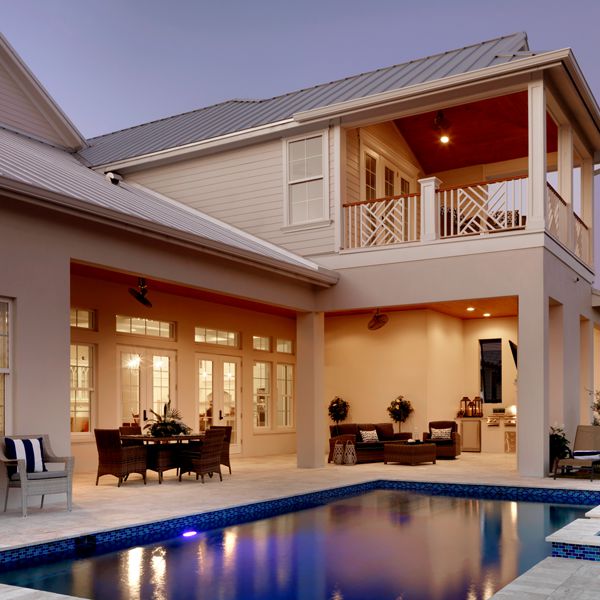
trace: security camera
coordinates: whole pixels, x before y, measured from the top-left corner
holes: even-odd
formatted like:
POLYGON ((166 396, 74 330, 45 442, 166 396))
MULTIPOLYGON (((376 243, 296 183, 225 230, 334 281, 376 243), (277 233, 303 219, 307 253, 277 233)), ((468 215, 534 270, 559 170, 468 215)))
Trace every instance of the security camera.
POLYGON ((105 175, 106 179, 115 185, 119 185, 119 184, 123 179, 123 177, 119 174, 115 172, 106 172, 105 175))

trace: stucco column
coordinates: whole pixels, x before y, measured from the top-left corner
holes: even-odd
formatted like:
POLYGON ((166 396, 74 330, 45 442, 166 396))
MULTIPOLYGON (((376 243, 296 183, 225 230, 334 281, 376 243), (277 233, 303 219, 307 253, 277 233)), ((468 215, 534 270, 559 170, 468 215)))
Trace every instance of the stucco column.
POLYGON ((324 466, 324 458, 326 438, 325 433, 325 409, 323 400, 324 382, 324 314, 320 312, 297 314, 297 343, 296 422, 297 466, 301 468, 312 468, 324 466))
POLYGON ((573 133, 570 125, 560 125, 558 129, 558 150, 557 154, 558 162, 558 191, 563 200, 567 203, 567 224, 566 222, 567 247, 573 249, 575 245, 575 224, 573 214, 573 133))
POLYGON ((581 214, 583 222, 586 224, 590 231, 588 251, 589 264, 594 265, 594 246, 593 242, 594 236, 594 174, 593 176, 594 166, 592 158, 584 158, 581 168, 581 214))
POLYGON ((517 436, 518 470, 521 475, 543 477, 548 470, 548 454, 549 430, 548 417, 549 395, 549 327, 549 314, 548 301, 542 284, 533 281, 531 286, 519 296, 518 342, 518 421, 517 436))
MULTIPOLYGON (((579 389, 579 402, 578 411, 579 423, 584 424, 590 424, 592 420, 591 404, 593 399, 592 392, 594 389, 594 325, 592 321, 587 319, 581 319, 579 325, 579 342, 580 346, 579 357, 580 355, 579 366, 580 370, 578 379, 579 389)), ((573 402, 576 403, 575 396, 573 402)))
POLYGON ((546 203, 546 99, 543 78, 541 74, 534 74, 528 85, 528 147, 529 169, 527 205, 528 209, 526 229, 543 229, 545 225, 546 203))
POLYGON ((564 346, 563 359, 563 383, 562 398, 565 430, 573 441, 576 427, 581 422, 579 401, 580 391, 580 327, 578 310, 567 302, 564 308, 563 331, 564 346))
POLYGON ((549 421, 550 425, 558 424, 562 425, 565 421, 563 406, 564 380, 564 306, 558 303, 549 307, 549 421))
POLYGON ((421 241, 427 241, 434 240, 439 238, 439 212, 436 194, 439 187, 442 182, 436 177, 430 177, 417 180, 419 181, 421 193, 421 241))

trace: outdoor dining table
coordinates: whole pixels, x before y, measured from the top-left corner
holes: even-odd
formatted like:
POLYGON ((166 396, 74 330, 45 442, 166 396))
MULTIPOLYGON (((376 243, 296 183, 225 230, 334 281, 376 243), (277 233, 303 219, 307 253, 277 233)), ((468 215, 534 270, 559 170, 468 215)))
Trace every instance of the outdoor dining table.
POLYGON ((193 441, 202 441, 205 435, 204 433, 193 433, 193 434, 169 436, 155 436, 143 434, 133 434, 121 435, 121 440, 134 441, 141 441, 147 444, 150 443, 154 443, 177 442, 177 443, 193 441))

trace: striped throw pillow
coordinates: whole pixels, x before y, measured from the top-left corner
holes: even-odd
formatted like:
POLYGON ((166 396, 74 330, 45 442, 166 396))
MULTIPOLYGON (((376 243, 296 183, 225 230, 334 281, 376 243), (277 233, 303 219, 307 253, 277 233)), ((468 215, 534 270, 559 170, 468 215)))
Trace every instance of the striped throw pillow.
MULTIPOLYGON (((26 469, 28 473, 41 472, 46 470, 43 460, 43 451, 42 438, 15 438, 5 437, 6 456, 10 459, 24 459, 26 462, 26 469)), ((15 468, 13 472, 17 472, 15 468)))
POLYGON ((378 442, 379 440, 376 430, 360 430, 360 434, 363 442, 378 442))
POLYGON ((451 440, 451 433, 452 429, 450 428, 439 429, 431 428, 431 440, 451 440))

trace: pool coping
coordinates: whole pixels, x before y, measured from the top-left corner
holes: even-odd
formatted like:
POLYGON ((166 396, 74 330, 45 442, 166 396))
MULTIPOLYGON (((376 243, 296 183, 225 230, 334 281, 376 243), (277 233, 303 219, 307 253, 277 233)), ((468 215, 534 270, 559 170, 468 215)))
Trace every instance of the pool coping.
MULTIPOLYGON (((36 544, 14 546, 0 550, 0 570, 5 571, 25 566, 34 558, 39 561, 50 562, 68 558, 77 558, 91 555, 97 552, 114 551, 137 545, 158 542, 180 535, 186 530, 207 530, 236 525, 268 517, 321 505, 332 500, 381 489, 424 491, 432 495, 459 496, 472 498, 537 502, 551 502, 563 504, 600 505, 600 491, 502 485, 448 483, 376 479, 370 481, 244 504, 172 518, 135 524, 114 529, 105 529, 78 536, 66 537, 36 544)), ((565 556, 571 552, 574 559, 581 549, 574 549, 562 542, 552 542, 552 556, 565 556), (564 553, 554 554, 556 544, 557 552, 564 553)), ((600 540, 599 536, 598 557, 590 560, 600 560, 600 540)), ((598 519, 589 519, 599 523, 598 519)))

